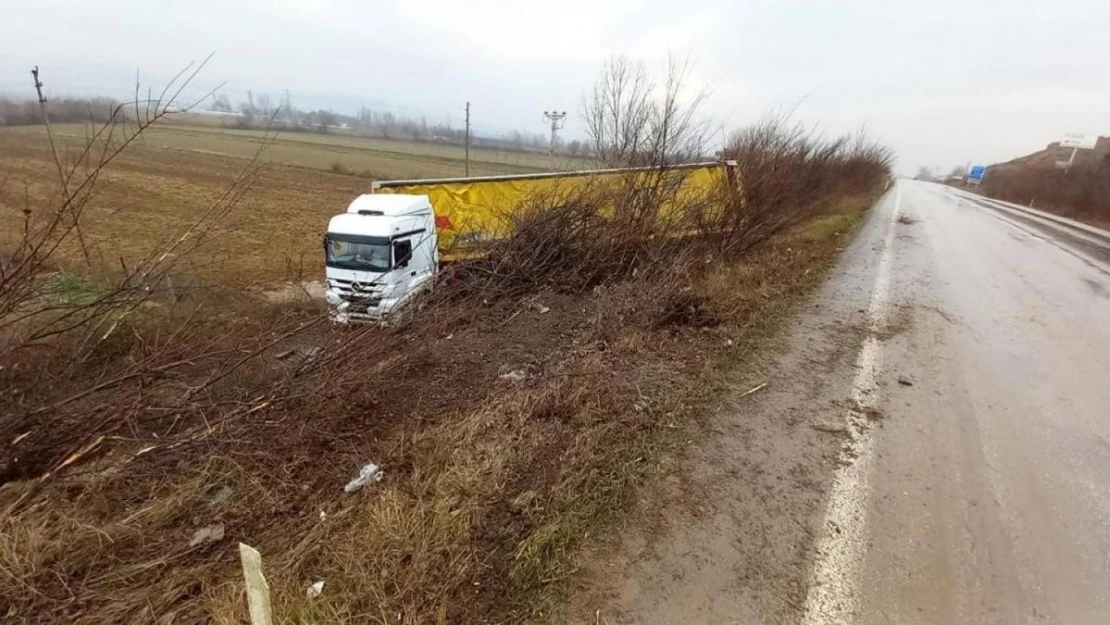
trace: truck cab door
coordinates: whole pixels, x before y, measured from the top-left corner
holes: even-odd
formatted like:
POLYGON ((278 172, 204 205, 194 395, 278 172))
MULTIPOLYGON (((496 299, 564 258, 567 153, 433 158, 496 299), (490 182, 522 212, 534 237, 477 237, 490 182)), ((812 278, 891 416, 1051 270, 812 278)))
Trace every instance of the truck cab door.
POLYGON ((404 285, 406 289, 418 288, 420 284, 429 279, 435 272, 434 262, 428 251, 433 248, 424 241, 425 234, 421 233, 409 238, 393 241, 394 266, 397 278, 397 283, 404 285))

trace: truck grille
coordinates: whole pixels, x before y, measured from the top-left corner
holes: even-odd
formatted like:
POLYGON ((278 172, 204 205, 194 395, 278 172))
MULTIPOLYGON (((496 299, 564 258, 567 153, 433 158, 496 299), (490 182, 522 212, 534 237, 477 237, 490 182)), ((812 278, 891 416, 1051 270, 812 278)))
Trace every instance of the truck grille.
POLYGON ((381 298, 382 285, 373 283, 360 283, 356 281, 339 279, 330 279, 330 287, 341 293, 346 299, 355 300, 372 300, 375 302, 381 298))

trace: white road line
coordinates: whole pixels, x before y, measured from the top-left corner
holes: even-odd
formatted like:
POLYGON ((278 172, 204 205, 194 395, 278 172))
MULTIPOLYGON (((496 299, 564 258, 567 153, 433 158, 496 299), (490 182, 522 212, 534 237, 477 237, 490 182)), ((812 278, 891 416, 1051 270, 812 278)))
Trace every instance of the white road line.
MULTIPOLYGON (((1059 241, 1051 235, 1015 221, 1009 217, 997 211, 1006 210, 1021 216, 1019 212, 1003 208, 992 209, 983 207, 987 214, 1000 222, 1033 238, 1056 248, 1078 259, 1099 272, 1110 275, 1110 265, 1092 256, 1059 241)), ((1038 220, 1046 224, 1049 228, 1053 228, 1067 236, 1076 237, 1076 233, 1052 225, 1044 220, 1038 220)), ((1082 240, 1101 246, 1101 242, 1093 240, 1088 237, 1078 237, 1082 240)), ((956 195, 957 200, 961 199, 956 195)))
POLYGON ((1004 224, 1046 244, 1050 245, 1074 257, 1099 272, 1110 275, 1110 266, 1089 255, 1069 247, 1065 244, 1058 241, 1050 235, 1046 235, 1031 228, 1015 222, 1001 215, 991 212, 990 215, 1004 224))
POLYGON ((849 437, 839 455, 840 466, 835 475, 829 498, 822 533, 818 540, 816 561, 811 576, 802 619, 803 625, 849 624, 858 612, 859 599, 857 588, 864 552, 870 469, 873 458, 871 424, 861 409, 876 406, 878 391, 876 379, 882 360, 881 343, 876 334, 886 322, 889 303, 891 252, 894 235, 893 223, 899 215, 901 196, 901 184, 895 188, 895 200, 890 221, 886 225, 886 235, 867 312, 868 332, 857 360, 857 371, 851 391, 852 404, 846 414, 849 437))

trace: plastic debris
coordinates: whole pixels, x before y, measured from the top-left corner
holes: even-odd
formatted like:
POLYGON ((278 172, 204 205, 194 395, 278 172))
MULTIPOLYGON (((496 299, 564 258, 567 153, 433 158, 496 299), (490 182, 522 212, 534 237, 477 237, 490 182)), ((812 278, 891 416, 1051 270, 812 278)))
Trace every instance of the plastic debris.
POLYGON ((300 357, 305 360, 312 360, 322 351, 320 347, 316 346, 312 346, 308 347, 298 347, 291 349, 285 350, 275 355, 276 359, 283 360, 295 355, 300 357))
POLYGON ((499 378, 507 380, 514 382, 519 382, 524 380, 527 378, 527 374, 524 372, 519 370, 515 370, 501 375, 500 374, 499 378))
POLYGON ((306 591, 306 595, 309 599, 313 599, 321 595, 325 582, 322 580, 314 583, 309 586, 306 591))
POLYGON ((219 523, 200 528, 194 533, 189 543, 189 547, 195 547, 207 543, 214 542, 224 539, 225 527, 223 523, 219 523))
POLYGON ((540 306, 538 309, 539 314, 545 314, 549 312, 550 312, 551 308, 547 306, 540 306))
POLYGON ((229 486, 225 485, 220 488, 218 492, 213 495, 209 501, 209 505, 213 506, 217 506, 229 500, 233 494, 233 489, 229 486))
POLYGON ((899 376, 897 381, 900 385, 907 386, 913 386, 913 382, 908 377, 904 376, 899 376))
POLYGON ((349 482, 344 488, 344 492, 351 493, 357 491, 370 482, 379 482, 383 479, 384 474, 379 466, 373 463, 368 463, 361 468, 359 476, 349 482))

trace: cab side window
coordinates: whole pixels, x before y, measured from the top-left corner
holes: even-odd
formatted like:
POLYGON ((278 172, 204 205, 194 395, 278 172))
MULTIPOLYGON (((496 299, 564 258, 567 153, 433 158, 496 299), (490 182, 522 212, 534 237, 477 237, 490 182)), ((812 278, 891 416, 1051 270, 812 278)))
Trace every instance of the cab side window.
POLYGON ((407 267, 412 256, 412 244, 411 240, 400 240, 393 243, 394 261, 394 267, 407 267))

